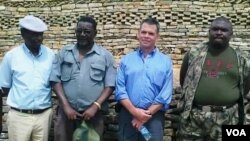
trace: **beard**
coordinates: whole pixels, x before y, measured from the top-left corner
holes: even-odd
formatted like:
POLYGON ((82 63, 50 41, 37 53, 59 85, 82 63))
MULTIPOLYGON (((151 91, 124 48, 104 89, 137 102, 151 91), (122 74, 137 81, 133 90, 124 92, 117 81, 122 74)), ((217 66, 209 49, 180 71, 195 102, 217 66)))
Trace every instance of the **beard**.
POLYGON ((84 49, 88 49, 92 47, 94 43, 94 41, 81 40, 77 40, 78 47, 84 49))
POLYGON ((229 43, 229 40, 228 40, 221 38, 210 38, 209 41, 209 43, 212 47, 220 49, 220 48, 224 48, 228 47, 229 43))
POLYGON ((32 41, 28 42, 25 42, 26 46, 34 49, 39 49, 42 43, 43 42, 39 42, 32 41))

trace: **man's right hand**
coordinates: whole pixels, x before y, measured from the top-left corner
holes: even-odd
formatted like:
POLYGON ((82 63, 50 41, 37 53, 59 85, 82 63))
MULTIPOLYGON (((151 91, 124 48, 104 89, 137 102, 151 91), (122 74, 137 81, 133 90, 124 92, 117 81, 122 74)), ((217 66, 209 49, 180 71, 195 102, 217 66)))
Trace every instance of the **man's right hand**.
POLYGON ((136 108, 136 113, 134 114, 134 118, 135 118, 140 121, 144 123, 146 123, 152 116, 148 110, 140 109, 141 108, 136 108))
POLYGON ((134 118, 131 123, 133 124, 131 125, 137 129, 139 129, 144 123, 134 118))
POLYGON ((65 113, 68 118, 68 119, 72 120, 76 120, 78 116, 79 117, 82 118, 82 115, 73 109, 68 102, 67 98, 65 97, 63 87, 61 83, 59 82, 53 82, 52 80, 51 84, 52 82, 52 86, 54 91, 58 97, 63 106, 63 109, 65 113))
POLYGON ((82 115, 76 111, 70 106, 64 106, 64 111, 66 114, 68 118, 68 119, 73 120, 79 119, 76 117, 82 117, 82 115))

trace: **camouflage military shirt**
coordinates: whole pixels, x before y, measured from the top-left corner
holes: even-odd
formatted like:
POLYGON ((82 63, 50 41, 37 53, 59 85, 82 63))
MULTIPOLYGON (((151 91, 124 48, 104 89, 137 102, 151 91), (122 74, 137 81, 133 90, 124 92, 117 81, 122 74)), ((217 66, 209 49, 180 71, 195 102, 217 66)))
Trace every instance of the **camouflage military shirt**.
MULTIPOLYGON (((183 119, 187 119, 189 117, 192 107, 195 93, 201 76, 202 72, 203 65, 206 58, 208 47, 208 43, 206 42, 201 44, 200 44, 195 47, 190 49, 188 53, 189 60, 188 61, 189 66, 187 71, 182 89, 182 94, 180 102, 178 106, 182 107, 183 109, 181 116, 183 119)), ((241 96, 239 104, 239 115, 240 119, 239 119, 242 123, 244 120, 244 106, 243 102, 244 92, 244 81, 246 77, 248 77, 250 69, 250 59, 247 53, 243 51, 242 51, 238 48, 236 48, 235 51, 238 61, 238 66, 240 78, 240 85, 239 83, 240 88, 240 92, 241 96)))

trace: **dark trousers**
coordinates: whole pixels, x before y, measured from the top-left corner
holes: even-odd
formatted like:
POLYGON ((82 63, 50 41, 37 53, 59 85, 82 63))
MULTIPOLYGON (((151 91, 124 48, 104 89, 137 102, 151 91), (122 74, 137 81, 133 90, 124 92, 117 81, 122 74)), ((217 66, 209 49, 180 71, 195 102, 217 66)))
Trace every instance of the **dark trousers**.
MULTIPOLYGON (((145 140, 142 136, 138 130, 133 127, 131 122, 133 118, 129 112, 124 108, 121 108, 120 113, 119 111, 119 116, 118 120, 119 124, 119 131, 118 135, 119 137, 119 141, 145 141, 145 140)), ((153 116, 148 122, 144 124, 149 131, 152 134, 152 138, 148 141, 163 141, 164 122, 164 112, 160 111, 153 115, 153 116)))
MULTIPOLYGON (((83 120, 69 120, 63 110, 61 106, 59 106, 58 109, 55 120, 54 125, 54 141, 72 141, 73 137, 73 135, 74 131, 81 122, 83 120)), ((102 136, 104 128, 103 116, 101 112, 102 111, 98 111, 94 117, 90 120, 85 122, 88 122, 93 125, 94 128, 99 135, 101 135, 100 136, 102 140, 102 136)))

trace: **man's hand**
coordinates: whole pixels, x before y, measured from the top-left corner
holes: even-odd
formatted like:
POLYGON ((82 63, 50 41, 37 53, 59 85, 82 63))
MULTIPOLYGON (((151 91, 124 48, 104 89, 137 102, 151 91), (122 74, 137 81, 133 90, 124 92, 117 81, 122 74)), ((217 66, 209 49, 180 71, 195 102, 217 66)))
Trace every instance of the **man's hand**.
POLYGON ((134 118, 131 123, 133 124, 131 125, 137 129, 138 129, 145 123, 138 120, 139 119, 134 118))
POLYGON ((89 108, 88 107, 82 115, 83 119, 85 120, 89 120, 93 117, 94 117, 96 113, 99 109, 95 104, 92 104, 89 108))
POLYGON ((136 113, 134 114, 134 118, 135 118, 141 122, 146 123, 152 116, 149 110, 139 109, 141 108, 136 108, 136 113))
POLYGON ((65 112, 68 118, 68 119, 72 120, 76 120, 78 116, 81 117, 82 117, 82 115, 69 106, 65 106, 64 108, 64 112, 65 112))

